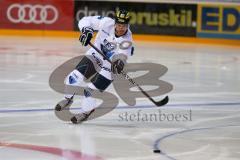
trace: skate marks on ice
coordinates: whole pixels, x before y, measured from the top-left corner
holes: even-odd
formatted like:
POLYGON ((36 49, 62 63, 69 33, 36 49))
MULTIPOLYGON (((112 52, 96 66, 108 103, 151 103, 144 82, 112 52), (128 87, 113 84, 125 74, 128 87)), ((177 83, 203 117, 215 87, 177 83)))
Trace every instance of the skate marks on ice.
MULTIPOLYGON (((227 160, 225 159, 235 160, 239 159, 240 154, 239 150, 240 140, 240 125, 239 121, 240 119, 240 115, 239 104, 230 106, 228 104, 220 106, 218 105, 206 106, 196 106, 192 107, 192 121, 189 123, 184 123, 182 127, 179 128, 180 123, 176 126, 176 128, 165 133, 159 135, 156 139, 153 145, 153 150, 161 150, 160 154, 171 160, 190 160, 194 159, 199 160, 205 159, 214 160, 227 160)), ((175 128, 170 123, 168 127, 175 128)))
MULTIPOLYGON (((116 120, 119 113, 123 111, 125 106, 117 108, 109 114, 104 116, 80 125, 71 125, 68 123, 63 123, 57 119, 53 113, 53 106, 59 101, 62 96, 55 92, 49 87, 47 82, 50 74, 59 64, 74 56, 78 56, 79 52, 84 50, 79 45, 77 40, 61 39, 28 39, 27 44, 24 37, 17 38, 5 38, 1 40, 0 47, 8 43, 7 47, 11 46, 15 48, 14 50, 0 51, 1 71, 1 109, 0 113, 1 125, 1 142, 7 142, 17 144, 35 144, 41 146, 54 146, 66 149, 75 149, 84 153, 87 151, 108 159, 117 160, 123 159, 132 160, 168 160, 172 158, 179 160, 239 160, 239 138, 239 127, 235 126, 223 127, 230 125, 239 125, 240 119, 234 119, 239 113, 239 69, 240 63, 234 59, 240 59, 239 49, 225 48, 220 46, 216 47, 213 46, 171 43, 170 45, 163 43, 153 44, 147 43, 137 43, 136 51, 137 53, 130 61, 135 63, 148 62, 154 62, 166 65, 169 69, 166 76, 160 77, 174 84, 174 89, 170 94, 170 103, 161 109, 171 110, 174 106, 177 111, 185 107, 191 107, 193 112, 193 121, 189 123, 175 123, 160 122, 155 124, 136 122, 120 122, 116 120), (154 145, 154 141, 166 136, 157 145, 166 155, 153 153, 154 145), (53 54, 46 50, 51 49, 58 45, 58 50, 53 54), (27 47, 36 48, 36 51, 26 52, 29 54, 24 54, 27 47), (213 128, 215 129, 210 129, 196 130, 203 128, 213 128), (93 143, 91 148, 85 146, 93 143), (81 144, 86 147, 81 149, 81 144), (20 80, 16 84, 14 80, 20 80), (213 110, 215 114, 210 114, 213 110), (181 134, 176 133, 186 131, 181 134), (80 133, 85 133, 82 137, 80 133), (171 136, 166 135, 175 134, 171 136)), ((0 153, 0 157, 6 154, 6 148, 11 157, 7 159, 23 159, 17 155, 14 148, 1 147, 0 153)), ((32 160, 37 158, 29 155, 34 152, 30 152, 23 154, 32 160)), ((127 106, 126 111, 138 110, 138 105, 131 108, 127 106)), ((152 107, 146 106, 142 106, 143 110, 147 110, 152 107)), ((42 159, 48 160, 51 158, 49 154, 42 159)), ((146 100, 143 104, 149 104, 146 100)), ((151 81, 151 78, 146 80, 151 81)), ((122 94, 127 97, 128 95, 122 94)))
POLYGON ((160 154, 167 158, 171 160, 182 160, 180 159, 189 160, 194 159, 198 160, 205 159, 210 159, 208 160, 217 159, 222 160, 227 159, 236 160, 240 157, 240 153, 238 149, 240 142, 240 137, 239 139, 240 131, 240 125, 219 125, 221 126, 206 127, 189 129, 185 129, 181 131, 174 132, 161 137, 155 141, 154 146, 154 150, 160 150, 160 154))

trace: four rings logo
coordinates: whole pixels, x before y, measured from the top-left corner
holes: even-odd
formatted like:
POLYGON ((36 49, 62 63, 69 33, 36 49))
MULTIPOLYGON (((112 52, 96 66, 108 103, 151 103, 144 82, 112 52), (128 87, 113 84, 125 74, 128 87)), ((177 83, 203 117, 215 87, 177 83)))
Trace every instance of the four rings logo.
POLYGON ((20 23, 20 22, 28 24, 30 23, 39 24, 43 23, 47 24, 51 24, 55 22, 58 18, 59 17, 57 8, 51 5, 33 5, 27 4, 23 5, 17 4, 13 4, 9 6, 7 10, 7 17, 11 22, 16 23, 20 23))

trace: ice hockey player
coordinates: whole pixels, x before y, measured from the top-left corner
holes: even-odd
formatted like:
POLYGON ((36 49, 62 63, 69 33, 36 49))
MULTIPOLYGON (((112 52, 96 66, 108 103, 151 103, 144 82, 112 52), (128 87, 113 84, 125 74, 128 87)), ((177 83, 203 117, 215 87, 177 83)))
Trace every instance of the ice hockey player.
MULTIPOLYGON (((84 121, 93 113, 95 108, 97 108, 95 98, 91 96, 95 90, 99 90, 100 92, 104 92, 111 83, 114 78, 113 74, 120 74, 124 67, 128 58, 132 55, 133 51, 132 40, 132 34, 130 30, 129 25, 130 16, 128 11, 124 10, 117 10, 114 18, 97 16, 92 16, 84 17, 79 21, 78 26, 81 33, 79 40, 83 46, 87 46, 91 40, 93 36, 94 31, 98 31, 97 32, 96 38, 93 44, 98 48, 112 61, 113 65, 111 65, 105 58, 92 48, 89 49, 79 63, 71 73, 66 77, 65 81, 65 85, 74 85, 80 86, 85 84, 86 86, 83 92, 84 96, 82 100, 82 113, 80 113, 71 118, 72 123, 76 124, 84 121), (90 79, 90 83, 86 83, 83 79, 90 79)), ((64 105, 57 104, 55 109, 59 111, 73 103, 73 95, 66 94, 65 97, 64 105)))

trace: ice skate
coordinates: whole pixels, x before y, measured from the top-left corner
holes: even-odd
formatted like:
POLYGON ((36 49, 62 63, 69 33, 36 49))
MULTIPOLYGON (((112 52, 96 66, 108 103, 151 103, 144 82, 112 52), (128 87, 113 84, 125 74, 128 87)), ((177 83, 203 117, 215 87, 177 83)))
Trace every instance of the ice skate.
POLYGON ((56 111, 60 111, 69 106, 73 103, 73 99, 74 95, 70 98, 66 98, 58 103, 55 108, 56 111))
POLYGON ((71 122, 74 124, 77 124, 82 123, 82 122, 87 120, 90 115, 96 110, 94 109, 88 112, 78 114, 71 118, 71 122))

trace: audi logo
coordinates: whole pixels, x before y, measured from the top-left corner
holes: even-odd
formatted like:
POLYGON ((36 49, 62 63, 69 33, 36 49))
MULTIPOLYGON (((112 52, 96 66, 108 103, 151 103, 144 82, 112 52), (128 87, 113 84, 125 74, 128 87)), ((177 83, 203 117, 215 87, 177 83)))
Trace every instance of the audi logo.
POLYGON ((30 23, 39 24, 43 23, 47 24, 51 24, 55 22, 58 18, 58 11, 55 6, 49 5, 34 5, 26 4, 22 5, 18 4, 13 4, 9 6, 7 10, 7 17, 11 22, 16 23, 20 23, 20 22, 28 24, 30 23))

